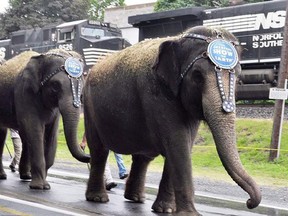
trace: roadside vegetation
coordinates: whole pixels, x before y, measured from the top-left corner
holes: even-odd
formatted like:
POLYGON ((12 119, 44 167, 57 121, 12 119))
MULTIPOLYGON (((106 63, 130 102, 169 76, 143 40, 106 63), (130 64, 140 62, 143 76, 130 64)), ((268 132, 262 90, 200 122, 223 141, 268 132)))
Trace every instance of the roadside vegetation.
MULTIPOLYGON (((288 186, 288 122, 284 121, 282 134, 281 149, 279 159, 272 162, 268 162, 270 143, 273 123, 272 120, 256 119, 237 119, 236 123, 237 137, 237 145, 243 165, 247 171, 259 184, 275 186, 288 186)), ((233 182, 224 169, 218 156, 214 142, 210 131, 207 125, 202 124, 196 139, 192 154, 193 170, 194 176, 210 178, 212 180, 217 180, 233 182)), ((64 135, 62 123, 60 123, 58 141, 56 160, 67 161, 74 160, 77 164, 77 162, 71 155, 67 147, 64 135)), ((153 161, 149 167, 149 171, 157 171, 162 172, 163 164, 163 158, 160 156, 153 161)), ((83 122, 83 118, 81 118, 78 131, 79 142, 81 141, 84 130, 83 122)), ((125 154, 123 157, 127 168, 129 169, 131 162, 131 156, 125 154)), ((111 167, 116 165, 115 157, 109 157, 111 167)), ((7 143, 10 151, 13 151, 11 139, 7 139, 7 143)), ((7 148, 5 148, 3 153, 7 154, 7 148)))
MULTIPOLYGON (((282 135, 280 154, 279 159, 272 162, 268 162, 273 122, 272 120, 258 119, 237 119, 236 123, 237 145, 241 160, 243 165, 249 174, 255 178, 259 184, 279 186, 288 186, 288 125, 287 121, 284 121, 282 135)), ((215 145, 211 134, 207 125, 201 125, 201 127, 195 144, 193 150, 193 169, 196 176, 206 176, 210 178, 232 181, 224 169, 217 154, 215 145)))

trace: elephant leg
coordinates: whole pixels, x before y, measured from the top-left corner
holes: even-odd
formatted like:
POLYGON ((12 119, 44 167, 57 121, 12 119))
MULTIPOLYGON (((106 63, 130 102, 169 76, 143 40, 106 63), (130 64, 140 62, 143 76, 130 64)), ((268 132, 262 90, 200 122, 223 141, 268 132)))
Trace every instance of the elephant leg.
MULTIPOLYGON (((157 197, 152 207, 153 210, 157 212, 166 212, 168 213, 177 211, 177 215, 189 215, 198 216, 202 215, 196 211, 194 204, 194 190, 192 178, 191 150, 201 121, 196 120, 191 124, 190 129, 187 136, 183 135, 183 140, 180 142, 188 144, 182 146, 178 145, 178 151, 174 152, 173 148, 166 148, 166 155, 165 160, 164 169, 161 180, 157 197)), ((172 142, 173 143, 173 138, 171 138, 172 142)))
MULTIPOLYGON (((192 179, 192 166, 190 152, 189 150, 191 149, 189 145, 179 145, 176 152, 173 148, 167 149, 166 156, 167 163, 169 166, 169 172, 173 186, 175 196, 176 208, 177 213, 187 215, 200 216, 195 207, 194 202, 194 189, 192 179)), ((182 143, 188 143, 187 142, 182 143)))
POLYGON ((22 143, 22 148, 21 157, 19 163, 19 169, 20 179, 25 180, 27 180, 32 179, 31 172, 30 160, 29 155, 28 145, 25 139, 21 137, 23 137, 20 132, 20 135, 22 143))
POLYGON ((142 203, 145 201, 145 192, 144 190, 145 186, 145 182, 147 169, 149 164, 154 158, 150 158, 142 155, 132 155, 132 163, 131 170, 128 177, 126 184, 125 192, 124 197, 129 200, 142 203))
POLYGON ((46 168, 46 172, 48 172, 48 170, 54 163, 56 153, 57 141, 57 134, 59 122, 59 116, 55 117, 57 118, 51 123, 52 124, 46 125, 45 132, 45 154, 46 168))
POLYGON ((109 151, 110 150, 105 149, 102 144, 98 136, 96 129, 94 131, 90 128, 88 131, 86 128, 86 133, 87 143, 90 150, 91 159, 90 164, 91 162, 91 168, 89 177, 88 184, 85 196, 87 201, 101 202, 101 203, 110 201, 109 200, 105 186, 104 175, 105 165, 108 157, 109 151))
POLYGON ((171 213, 176 211, 176 209, 175 196, 172 182, 171 177, 169 173, 169 169, 168 167, 167 160, 165 160, 163 173, 161 179, 157 197, 152 207, 152 208, 155 212, 164 213, 171 213))
POLYGON ((31 172, 30 160, 29 156, 29 152, 28 145, 26 139, 26 138, 23 133, 22 134, 20 130, 19 133, 21 138, 22 144, 22 148, 21 157, 19 163, 19 169, 20 179, 25 180, 27 180, 32 179, 31 172))
POLYGON ((5 128, 0 128, 0 180, 7 179, 7 176, 4 170, 3 165, 2 159, 3 157, 3 153, 6 137, 7 133, 7 129, 5 128))
POLYGON ((45 134, 44 149, 45 161, 46 167, 45 171, 44 188, 45 189, 47 190, 51 188, 49 184, 46 179, 48 171, 48 170, 54 163, 56 153, 57 141, 57 133, 59 121, 59 117, 58 115, 52 123, 45 126, 45 134))
POLYGON ((36 117, 32 116, 28 116, 25 122, 20 122, 20 131, 21 140, 23 136, 23 146, 21 158, 21 163, 20 176, 21 179, 25 178, 28 173, 29 162, 30 161, 31 168, 31 172, 32 180, 29 185, 31 189, 50 189, 51 186, 47 187, 46 176, 46 166, 44 154, 44 132, 45 128, 41 122, 41 120, 36 117))

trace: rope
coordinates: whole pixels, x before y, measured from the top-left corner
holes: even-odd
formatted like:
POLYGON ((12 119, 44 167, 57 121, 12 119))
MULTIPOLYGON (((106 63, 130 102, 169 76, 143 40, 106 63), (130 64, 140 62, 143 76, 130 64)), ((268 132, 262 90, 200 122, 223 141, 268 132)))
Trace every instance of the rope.
MULTIPOLYGON (((264 148, 260 147, 249 147, 241 146, 237 146, 237 149, 244 149, 257 150, 272 151, 270 150, 275 151, 279 150, 277 149, 268 148, 262 147, 264 148)), ((194 145, 193 148, 216 148, 216 146, 214 145, 204 145, 206 146, 200 145, 202 146, 198 145, 194 145)), ((288 149, 280 149, 280 151, 284 152, 288 152, 288 149)), ((58 143, 62 143, 64 144, 67 142, 62 141, 58 141, 58 143)))
MULTIPOLYGON (((237 146, 237 149, 244 149, 257 150, 272 151, 276 151, 279 149, 266 148, 262 147, 264 148, 260 147, 249 147, 241 146, 237 146)), ((216 146, 206 145, 208 146, 200 146, 194 145, 193 148, 216 148, 216 146)), ((280 151, 284 152, 288 152, 288 149, 280 149, 280 151)))

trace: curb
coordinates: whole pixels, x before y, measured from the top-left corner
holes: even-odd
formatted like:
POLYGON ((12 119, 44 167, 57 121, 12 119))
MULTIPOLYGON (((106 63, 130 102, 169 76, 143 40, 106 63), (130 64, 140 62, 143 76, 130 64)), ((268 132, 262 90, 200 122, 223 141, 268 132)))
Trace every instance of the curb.
MULTIPOLYGON (((48 171, 48 177, 55 177, 65 179, 72 179, 77 181, 86 182, 89 178, 89 174, 68 171, 56 169, 54 168, 50 168, 48 171)), ((153 195, 156 195, 158 191, 158 185, 157 185, 146 183, 145 185, 146 193, 153 195)), ((118 184, 118 188, 125 188, 125 180, 119 180, 121 179, 113 181, 118 184)), ((3 161, 3 167, 8 170, 10 171, 9 166, 10 162, 8 161, 3 161)))

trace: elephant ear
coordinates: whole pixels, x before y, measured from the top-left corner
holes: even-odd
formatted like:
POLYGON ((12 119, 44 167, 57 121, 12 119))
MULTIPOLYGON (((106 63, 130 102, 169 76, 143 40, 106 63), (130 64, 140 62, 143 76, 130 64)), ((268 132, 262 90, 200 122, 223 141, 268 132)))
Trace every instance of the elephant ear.
POLYGON ((32 56, 31 58, 22 72, 20 79, 22 79, 24 89, 28 89, 32 90, 35 94, 39 92, 41 79, 42 79, 42 67, 44 56, 42 55, 32 56))
POLYGON ((179 44, 175 41, 165 41, 160 45, 159 49, 159 53, 155 62, 153 66, 153 69, 158 77, 172 92, 174 96, 177 96, 179 91, 178 81, 180 74, 181 67, 179 62, 180 48, 179 44))

